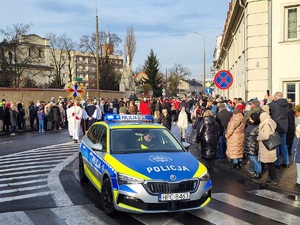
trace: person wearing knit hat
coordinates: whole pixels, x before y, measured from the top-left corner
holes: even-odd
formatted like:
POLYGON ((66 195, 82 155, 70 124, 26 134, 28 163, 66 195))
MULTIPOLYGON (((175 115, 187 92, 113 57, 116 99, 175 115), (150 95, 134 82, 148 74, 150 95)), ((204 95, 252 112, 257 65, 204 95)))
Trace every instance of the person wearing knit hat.
POLYGON ((266 164, 268 169, 268 177, 267 179, 262 181, 266 184, 271 184, 276 185, 278 184, 277 175, 274 162, 275 162, 277 158, 276 153, 276 149, 270 150, 267 149, 264 144, 263 141, 268 139, 271 134, 276 130, 277 126, 277 124, 271 117, 267 112, 263 112, 260 114, 260 118, 259 131, 257 139, 259 143, 259 147, 258 156, 259 161, 266 164))
POLYGON ((262 111, 262 109, 260 105, 260 101, 256 99, 250 99, 252 100, 248 101, 249 106, 250 104, 250 110, 245 114, 247 115, 245 115, 243 120, 244 124, 247 124, 250 116, 250 114, 257 112, 257 113, 261 113, 262 111))
POLYGON ((260 121, 260 117, 259 119, 260 114, 258 113, 254 113, 250 114, 250 118, 252 120, 250 121, 252 124, 259 125, 260 121))
POLYGON ((257 106, 261 105, 260 104, 260 101, 257 99, 252 99, 248 102, 257 106))
POLYGON ((269 106, 267 105, 262 105, 261 108, 263 111, 268 113, 269 115, 270 113, 269 106))
POLYGON ((242 103, 236 103, 238 104, 234 107, 236 108, 240 108, 242 111, 242 113, 244 113, 245 107, 242 103))
POLYGON ((119 114, 123 115, 127 113, 126 107, 124 106, 119 109, 119 114))
POLYGON ((251 113, 249 119, 246 130, 245 129, 244 144, 244 152, 249 159, 250 165, 249 163, 249 168, 252 168, 253 172, 250 172, 250 176, 248 176, 252 179, 259 179, 262 177, 261 170, 262 172, 262 167, 261 163, 258 159, 258 155, 259 147, 257 139, 259 131, 260 115, 259 113, 251 113))

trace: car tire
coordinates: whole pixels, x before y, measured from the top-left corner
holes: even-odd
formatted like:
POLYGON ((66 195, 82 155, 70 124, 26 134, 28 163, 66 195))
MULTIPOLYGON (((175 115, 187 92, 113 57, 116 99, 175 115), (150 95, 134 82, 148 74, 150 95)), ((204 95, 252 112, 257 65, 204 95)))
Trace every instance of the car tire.
POLYGON ((114 215, 116 212, 115 207, 114 209, 113 193, 110 180, 108 178, 103 181, 103 183, 101 193, 101 201, 103 209, 106 214, 110 216, 114 215))
POLYGON ((88 182, 88 179, 84 171, 84 167, 82 155, 80 153, 79 158, 79 179, 81 183, 85 183, 88 182))

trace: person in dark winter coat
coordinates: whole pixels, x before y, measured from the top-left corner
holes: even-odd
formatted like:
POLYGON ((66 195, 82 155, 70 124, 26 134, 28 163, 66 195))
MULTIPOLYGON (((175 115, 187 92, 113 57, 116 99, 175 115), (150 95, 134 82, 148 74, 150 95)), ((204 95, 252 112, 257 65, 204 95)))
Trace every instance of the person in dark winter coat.
POLYGON ((17 105, 18 113, 19 111, 17 121, 18 130, 20 131, 23 130, 26 130, 25 119, 25 111, 23 107, 22 103, 18 103, 17 105))
POLYGON ((245 129, 244 142, 244 153, 248 156, 250 160, 253 165, 254 170, 254 174, 249 176, 251 177, 250 178, 256 179, 260 179, 261 177, 262 166, 260 161, 258 161, 258 155, 259 145, 257 139, 259 131, 259 125, 260 121, 259 117, 260 113, 252 113, 250 115, 246 130, 245 129))
POLYGON ((172 120, 171 115, 169 114, 167 109, 163 109, 162 112, 162 113, 159 117, 157 121, 157 123, 159 123, 166 127, 167 129, 171 130, 171 126, 172 120))
POLYGON ((171 115, 172 111, 171 110, 171 105, 168 98, 166 98, 164 103, 162 107, 163 109, 167 109, 168 110, 168 114, 171 115))
POLYGON ((210 110, 206 110, 203 114, 203 118, 200 123, 196 130, 196 143, 199 143, 201 146, 201 157, 204 161, 204 163, 208 169, 209 170, 213 170, 214 164, 214 162, 217 157, 217 142, 218 138, 217 131, 217 124, 213 115, 210 110))
POLYGON ((282 140, 282 144, 278 147, 277 146, 276 153, 277 158, 274 163, 276 168, 280 169, 280 167, 289 168, 289 161, 288 152, 286 144, 286 135, 288 131, 288 109, 289 111, 287 99, 283 98, 283 94, 280 92, 276 92, 274 96, 274 98, 272 102, 267 105, 269 105, 270 113, 271 118, 275 121, 277 125, 276 130, 279 133, 282 140), (281 156, 283 157, 283 161, 281 165, 281 162, 281 156))
POLYGON ((56 104, 57 103, 53 103, 51 108, 50 111, 53 116, 53 122, 54 130, 58 130, 59 128, 60 120, 61 122, 60 110, 56 104))
POLYGON ((4 113, 4 107, 2 102, 0 102, 0 134, 3 133, 4 123, 5 116, 4 113))
POLYGON ((138 101, 138 99, 134 91, 133 91, 130 96, 129 99, 129 101, 138 101))
POLYGON ((158 98, 154 104, 154 116, 155 118, 159 118, 162 112, 162 106, 160 98, 159 100, 158 98))
POLYGON ((86 114, 85 123, 85 131, 87 131, 90 127, 91 125, 97 121, 97 109, 92 100, 90 98, 88 101, 88 104, 84 109, 86 113, 85 116, 86 114))
POLYGON ((294 138, 295 132, 295 111, 293 109, 293 105, 292 103, 288 103, 289 107, 288 114, 288 129, 286 139, 286 143, 289 155, 291 155, 291 151, 294 138))
POLYGON ((225 135, 227 128, 229 122, 231 117, 232 117, 233 113, 227 110, 224 103, 219 103, 218 106, 219 110, 216 115, 216 121, 218 125, 218 157, 219 159, 223 159, 225 157, 226 145, 226 140, 225 135))
POLYGON ((300 123, 298 126, 297 124, 295 136, 293 143, 292 152, 292 158, 295 163, 296 163, 297 173, 297 179, 295 185, 296 187, 300 189, 300 140, 300 123))
POLYGON ((196 119, 195 117, 196 120, 192 127, 194 129, 196 129, 199 125, 201 121, 203 118, 203 113, 201 109, 197 109, 196 112, 196 119))
POLYGON ((30 127, 33 131, 34 127, 34 122, 36 118, 37 120, 37 110, 34 104, 34 102, 31 102, 29 108, 28 106, 29 114, 29 119, 30 127))
POLYGON ((11 125, 10 120, 10 111, 11 105, 8 101, 5 105, 4 110, 4 132, 9 132, 10 126, 11 125))

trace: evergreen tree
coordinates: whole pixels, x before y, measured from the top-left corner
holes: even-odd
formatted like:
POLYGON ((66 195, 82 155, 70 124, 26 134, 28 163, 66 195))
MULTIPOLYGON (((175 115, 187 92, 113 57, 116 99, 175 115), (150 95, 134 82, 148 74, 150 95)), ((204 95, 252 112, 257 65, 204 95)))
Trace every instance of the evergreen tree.
POLYGON ((144 81, 145 84, 149 84, 152 88, 153 94, 154 97, 158 97, 162 95, 162 77, 159 73, 159 63, 157 59, 155 53, 154 55, 153 49, 151 49, 150 54, 145 62, 144 68, 143 68, 145 73, 147 74, 148 78, 145 78, 144 81))

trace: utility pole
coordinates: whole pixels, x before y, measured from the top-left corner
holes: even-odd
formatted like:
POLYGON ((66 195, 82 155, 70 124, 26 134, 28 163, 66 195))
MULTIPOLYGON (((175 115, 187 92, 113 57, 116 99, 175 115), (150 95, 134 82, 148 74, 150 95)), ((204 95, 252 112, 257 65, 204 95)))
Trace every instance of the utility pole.
POLYGON ((97 101, 99 100, 100 94, 100 87, 99 70, 99 39, 98 35, 99 36, 98 26, 98 22, 97 7, 96 9, 96 71, 97 87, 97 101))
POLYGON ((203 44, 204 42, 203 49, 204 49, 203 52, 203 57, 204 59, 203 58, 204 63, 203 68, 204 72, 203 70, 203 84, 204 90, 205 92, 206 77, 206 54, 205 39, 205 35, 201 33, 194 31, 194 33, 199 35, 203 36, 204 41, 203 44))

